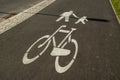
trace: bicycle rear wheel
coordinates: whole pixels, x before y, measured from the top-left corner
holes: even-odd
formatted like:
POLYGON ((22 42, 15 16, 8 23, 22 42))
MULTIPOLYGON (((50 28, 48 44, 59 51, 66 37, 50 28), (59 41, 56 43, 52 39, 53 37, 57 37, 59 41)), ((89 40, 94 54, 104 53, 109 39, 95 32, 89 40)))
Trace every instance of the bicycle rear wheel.
MULTIPOLYGON (((71 42, 70 43, 66 42, 62 47, 64 48, 69 45, 71 44, 74 45, 74 49, 73 53, 72 58, 69 62, 69 63, 63 66, 60 65, 60 58, 61 60, 60 56, 57 56, 55 62, 55 67, 57 72, 60 73, 64 73, 65 72, 71 67, 75 60, 77 56, 78 50, 78 44, 76 40, 75 39, 71 39, 71 42)), ((71 53, 70 52, 70 54, 71 54, 71 53)), ((67 57, 67 56, 66 55, 66 57, 67 57)))

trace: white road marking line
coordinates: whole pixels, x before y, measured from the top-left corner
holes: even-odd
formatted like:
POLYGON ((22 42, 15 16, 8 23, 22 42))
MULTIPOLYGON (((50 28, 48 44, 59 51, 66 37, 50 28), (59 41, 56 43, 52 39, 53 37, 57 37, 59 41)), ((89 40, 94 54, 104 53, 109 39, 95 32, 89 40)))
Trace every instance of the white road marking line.
POLYGON ((8 30, 21 23, 34 15, 49 5, 56 1, 57 0, 43 0, 43 1, 35 5, 20 13, 4 21, 0 23, 0 34, 1 34, 8 30), (33 13, 31 14, 28 13, 33 13))

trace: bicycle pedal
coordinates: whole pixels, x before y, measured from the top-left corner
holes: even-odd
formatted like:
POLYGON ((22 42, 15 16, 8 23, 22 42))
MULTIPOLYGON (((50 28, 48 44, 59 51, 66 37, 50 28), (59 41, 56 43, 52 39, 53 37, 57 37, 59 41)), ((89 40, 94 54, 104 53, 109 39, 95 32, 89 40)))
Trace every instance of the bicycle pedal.
POLYGON ((51 51, 51 56, 65 56, 69 55, 71 51, 67 49, 57 48, 53 48, 52 53, 51 51))

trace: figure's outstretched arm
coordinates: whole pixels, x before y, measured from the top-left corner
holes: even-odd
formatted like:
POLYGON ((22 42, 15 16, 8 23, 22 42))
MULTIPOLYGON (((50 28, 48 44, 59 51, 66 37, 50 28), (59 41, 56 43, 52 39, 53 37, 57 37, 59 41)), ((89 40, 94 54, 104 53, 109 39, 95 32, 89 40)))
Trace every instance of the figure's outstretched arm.
POLYGON ((73 13, 73 16, 76 18, 80 18, 78 16, 73 13))
POLYGON ((63 16, 63 12, 62 14, 59 15, 62 16, 63 16))

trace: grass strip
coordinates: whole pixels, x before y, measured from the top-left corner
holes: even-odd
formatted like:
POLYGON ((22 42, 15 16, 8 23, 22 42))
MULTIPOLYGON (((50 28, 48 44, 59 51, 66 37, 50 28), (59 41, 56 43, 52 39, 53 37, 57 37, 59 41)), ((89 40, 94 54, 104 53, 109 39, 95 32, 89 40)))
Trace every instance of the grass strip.
POLYGON ((120 0, 112 0, 112 3, 118 16, 120 20, 120 0))

